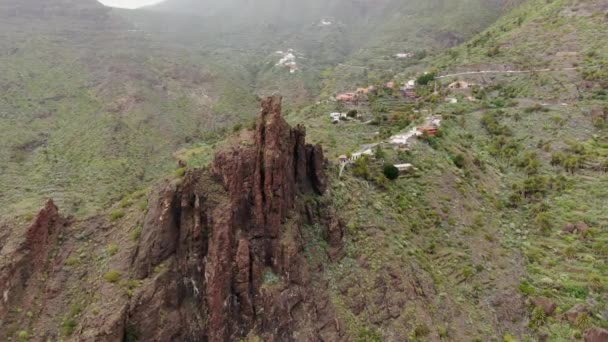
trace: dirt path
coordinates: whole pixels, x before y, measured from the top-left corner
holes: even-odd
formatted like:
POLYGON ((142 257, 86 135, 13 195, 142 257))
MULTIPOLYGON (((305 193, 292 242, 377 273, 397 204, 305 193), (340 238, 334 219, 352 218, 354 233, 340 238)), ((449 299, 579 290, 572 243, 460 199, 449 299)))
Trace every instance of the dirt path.
POLYGON ((548 72, 567 71, 578 70, 580 67, 571 67, 567 68, 555 69, 551 68, 530 70, 508 70, 504 71, 492 70, 474 71, 458 73, 444 75, 436 77, 438 79, 460 76, 468 75, 485 74, 522 74, 540 72, 548 72))

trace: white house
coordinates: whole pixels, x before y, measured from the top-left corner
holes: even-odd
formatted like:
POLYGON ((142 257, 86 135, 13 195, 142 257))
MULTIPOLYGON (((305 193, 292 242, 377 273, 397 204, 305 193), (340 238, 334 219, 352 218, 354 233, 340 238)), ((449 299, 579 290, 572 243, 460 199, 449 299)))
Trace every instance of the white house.
POLYGON ((399 171, 400 174, 406 174, 410 172, 414 168, 412 164, 406 163, 404 164, 398 164, 394 165, 399 171))
POLYGON ((398 53, 394 55, 395 58, 400 59, 410 58, 414 56, 414 54, 412 53, 407 53, 403 52, 405 53, 398 53))
POLYGON ((368 148, 361 151, 353 153, 351 157, 351 161, 355 161, 362 157, 363 155, 372 156, 374 155, 372 148, 368 148))
POLYGON ((330 117, 333 123, 340 123, 338 122, 342 119, 347 119, 347 113, 346 113, 332 112, 334 113, 330 113, 330 117))

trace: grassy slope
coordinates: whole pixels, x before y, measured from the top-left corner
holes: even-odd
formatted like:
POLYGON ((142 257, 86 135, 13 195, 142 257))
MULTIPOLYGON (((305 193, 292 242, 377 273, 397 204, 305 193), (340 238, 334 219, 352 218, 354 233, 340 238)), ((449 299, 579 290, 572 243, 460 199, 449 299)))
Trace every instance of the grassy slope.
POLYGON ((145 38, 140 33, 131 33, 121 27, 115 28, 110 24, 104 28, 91 30, 83 29, 76 35, 69 33, 74 24, 37 22, 31 27, 18 31, 19 25, 14 17, 5 25, 3 44, 10 53, 0 56, 1 82, 5 96, 0 99, 1 163, 0 189, 3 214, 28 215, 47 197, 53 197, 64 210, 79 215, 91 214, 110 201, 156 179, 177 166, 172 152, 194 140, 210 142, 217 140, 211 133, 232 124, 255 111, 256 99, 248 90, 247 71, 226 65, 223 58, 145 38))
MULTIPOLYGON (((469 42, 446 53, 426 60, 427 67, 436 67, 446 73, 462 71, 510 69, 582 67, 578 71, 462 77, 486 87, 482 102, 432 106, 447 117, 443 136, 431 148, 425 143, 417 144, 410 155, 387 154, 389 162, 412 162, 420 169, 413 178, 400 179, 384 188, 375 181, 365 181, 347 171, 343 179, 335 181, 332 190, 348 223, 349 238, 347 258, 330 270, 328 277, 335 287, 334 301, 348 322, 348 329, 361 340, 401 340, 406 336, 423 340, 439 336, 452 340, 500 340, 512 335, 522 340, 534 340, 543 334, 556 341, 580 339, 585 330, 593 325, 606 327, 606 250, 608 235, 608 219, 606 215, 608 146, 608 133, 605 127, 592 121, 591 110, 605 105, 606 74, 596 72, 606 59, 606 17, 601 11, 603 2, 529 1, 469 42), (546 318, 526 304, 525 299, 546 296, 558 305, 558 314, 546 318), (560 152, 576 159, 581 167, 572 173, 550 162, 560 152), (576 304, 585 304, 590 312, 572 323, 560 316, 576 304), (586 235, 561 233, 566 223, 584 222, 591 228, 586 235), (481 124, 489 113, 511 133, 492 131, 481 124), (465 165, 461 169, 450 161, 459 154, 464 155, 465 165), (596 83, 594 89, 583 89, 580 84, 586 80, 596 83), (521 198, 513 195, 524 191, 537 191, 521 198), (488 53, 498 45, 498 54, 488 53), (577 54, 557 54, 576 50, 577 54)), ((349 123, 333 126, 327 115, 336 108, 330 103, 322 103, 290 116, 292 122, 305 122, 310 136, 328 147, 330 158, 356 150, 361 144, 377 141, 374 132, 397 131, 389 121, 379 127, 349 123)), ((363 111, 373 116, 373 105, 363 111)))

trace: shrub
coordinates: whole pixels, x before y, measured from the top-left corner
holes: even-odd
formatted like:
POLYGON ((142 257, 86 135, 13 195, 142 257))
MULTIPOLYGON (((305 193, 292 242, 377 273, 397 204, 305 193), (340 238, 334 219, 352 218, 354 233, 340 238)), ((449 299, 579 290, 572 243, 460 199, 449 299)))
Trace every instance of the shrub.
POLYGON ((129 207, 133 204, 132 200, 128 197, 125 197, 119 204, 121 208, 125 208, 129 207))
POLYGON ((535 217, 534 222, 537 227, 541 232, 545 233, 549 232, 552 226, 552 224, 551 219, 549 214, 545 212, 541 212, 535 217))
POLYGON ((120 272, 115 270, 111 270, 104 275, 104 278, 107 282, 112 283, 117 283, 121 278, 121 274, 120 272))
POLYGON ((416 337, 422 337, 427 336, 430 332, 430 330, 426 324, 420 324, 416 326, 414 330, 414 333, 416 337))
POLYGON ((462 169, 465 165, 465 158, 463 154, 458 154, 454 156, 453 156, 450 158, 454 164, 457 167, 462 169))
POLYGON ((532 312, 529 324, 530 328, 537 328, 543 325, 546 321, 546 317, 544 309, 541 307, 535 307, 532 312))
POLYGON ((234 131, 232 132, 237 132, 241 130, 242 128, 242 124, 240 123, 238 123, 234 125, 232 129, 234 131))
POLYGON ((535 293, 535 289, 534 288, 531 284, 526 281, 522 281, 519 286, 519 291, 523 294, 527 296, 531 295, 535 293))
POLYGON ((418 77, 416 81, 417 84, 422 86, 427 85, 435 80, 436 74, 434 73, 427 73, 418 77))
POLYGON ((27 331, 23 330, 21 331, 19 331, 17 335, 19 341, 28 341, 29 339, 29 333, 27 331))
POLYGON ((115 209, 117 210, 113 210, 110 215, 110 220, 113 222, 118 220, 124 217, 125 215, 125 211, 121 209, 115 209))
POLYGON ((107 246, 106 251, 109 256, 113 256, 114 255, 118 252, 119 248, 118 244, 112 243, 107 246))
POLYGON ((138 226, 132 231, 131 236, 131 240, 134 241, 138 241, 140 237, 142 232, 142 227, 140 226, 138 226))
POLYGON ((394 180, 398 178, 399 176, 399 172, 398 168, 391 164, 386 164, 383 169, 383 173, 386 178, 390 180, 394 180))
POLYGON ((77 323, 73 318, 67 317, 62 320, 61 325, 61 329, 63 336, 71 336, 73 333, 77 325, 77 323))
POLYGON ((370 329, 366 327, 362 327, 359 331, 356 341, 359 342, 380 342, 382 341, 382 337, 379 332, 370 329))
POLYGON ((370 172, 368 164, 369 160, 367 156, 363 156, 356 160, 354 164, 353 173, 355 176, 363 178, 367 180, 371 177, 371 172, 370 172))
POLYGON ((187 169, 185 167, 181 167, 183 168, 180 168, 175 171, 175 175, 176 177, 180 177, 180 178, 184 176, 186 172, 187 169))
POLYGON ((73 266, 78 264, 80 263, 80 259, 77 257, 70 257, 65 260, 65 265, 69 266, 73 266))
POLYGON ((494 46, 488 50, 487 55, 489 57, 494 57, 500 54, 500 46, 496 45, 494 46))

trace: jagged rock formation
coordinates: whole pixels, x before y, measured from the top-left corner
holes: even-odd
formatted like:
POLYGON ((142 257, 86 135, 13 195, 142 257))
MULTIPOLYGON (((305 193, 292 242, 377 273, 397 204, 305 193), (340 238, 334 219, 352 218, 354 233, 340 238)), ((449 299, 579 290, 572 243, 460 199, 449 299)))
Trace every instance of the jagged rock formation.
POLYGON ((326 191, 325 162, 321 146, 306 145, 304 127, 291 128, 281 116, 281 98, 269 98, 263 102, 263 108, 251 140, 229 150, 218 153, 211 167, 189 171, 182 179, 168 180, 150 194, 148 211, 132 217, 136 222, 123 221, 127 227, 143 220, 143 230, 137 242, 119 238, 126 233, 125 226, 107 221, 106 215, 75 221, 61 218, 55 205, 50 199, 28 230, 0 235, 0 336, 11 338, 18 334, 34 332, 41 341, 68 338, 83 341, 113 341, 132 340, 135 335, 139 341, 231 341, 249 337, 259 337, 266 341, 337 341, 345 338, 328 296, 328 285, 314 270, 322 270, 322 261, 307 261, 307 255, 322 255, 325 260, 335 260, 341 256, 343 223, 332 211, 328 196, 320 196, 326 191), (305 251, 311 238, 317 240, 325 239, 329 247, 305 251), (120 280, 106 280, 105 275, 110 269, 119 273, 120 280), (107 249, 109 241, 120 242, 111 254, 107 249))
POLYGON ((252 334, 264 336, 265 340, 334 340, 339 337, 332 311, 323 289, 311 289, 311 275, 304 253, 305 242, 301 231, 305 219, 324 224, 334 257, 342 244, 342 228, 338 220, 330 218, 322 208, 303 206, 299 195, 321 195, 325 190, 324 159, 321 147, 304 144, 305 130, 301 127, 291 129, 281 116, 281 98, 269 98, 263 102, 263 109, 256 125, 254 146, 242 146, 218 154, 211 169, 190 171, 180 185, 170 183, 153 195, 153 206, 147 215, 141 242, 133 263, 133 271, 138 278, 151 277, 154 268, 163 263, 168 263, 168 272, 156 278, 153 291, 143 290, 133 302, 127 321, 140 333, 143 340, 230 341, 252 334), (158 313, 166 317, 165 324, 159 325, 158 313))
POLYGON ((0 292, 2 296, 0 300, 0 327, 3 322, 2 318, 7 317, 10 307, 16 305, 23 305, 32 300, 25 295, 30 289, 36 287, 42 273, 50 264, 48 259, 50 250, 56 242, 61 228, 69 222, 60 216, 57 208, 52 200, 48 200, 45 207, 39 212, 35 220, 21 239, 10 240, 0 248, 0 292))

